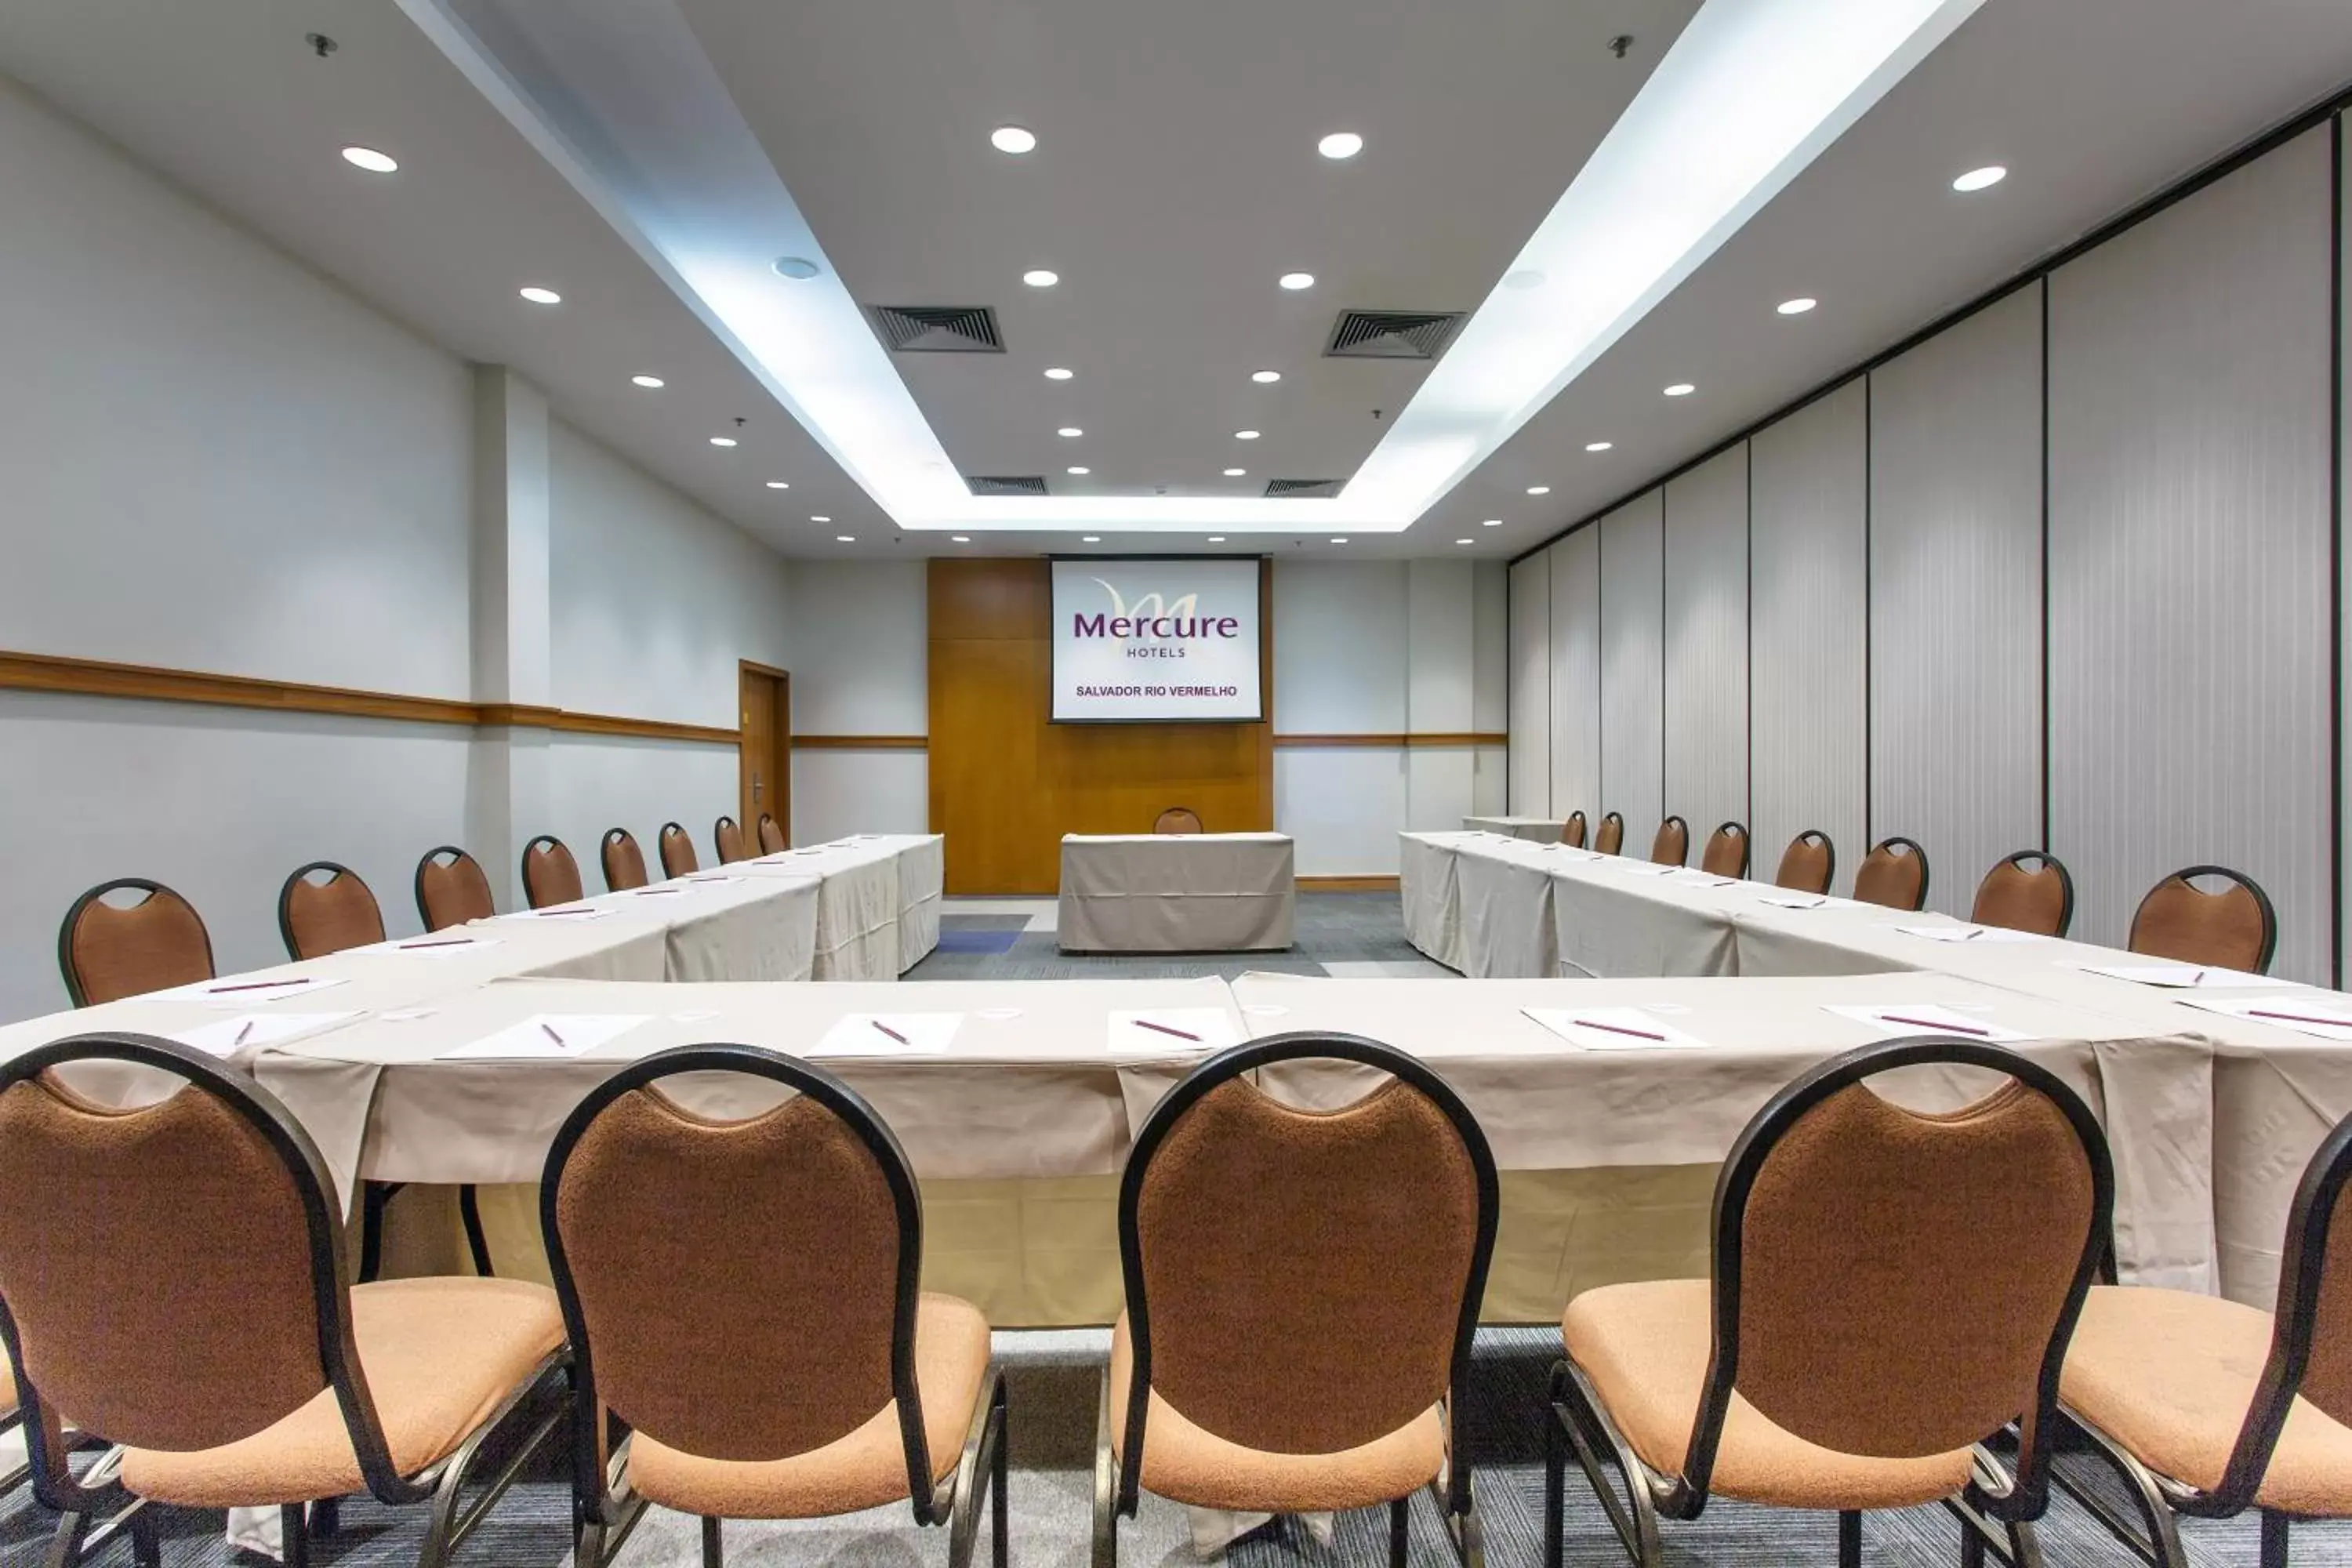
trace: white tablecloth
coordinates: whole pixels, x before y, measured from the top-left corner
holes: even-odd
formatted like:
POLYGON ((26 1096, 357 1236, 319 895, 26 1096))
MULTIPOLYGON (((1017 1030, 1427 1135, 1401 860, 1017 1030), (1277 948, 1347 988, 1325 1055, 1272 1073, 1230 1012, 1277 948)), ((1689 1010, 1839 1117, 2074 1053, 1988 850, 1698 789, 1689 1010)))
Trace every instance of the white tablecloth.
POLYGON ((1064 952, 1231 952, 1287 949, 1295 942, 1296 885, 1293 839, 1277 832, 1240 834, 1064 836, 1056 936, 1064 952))
POLYGON ((1543 843, 1559 842, 1564 830, 1564 823, 1560 818, 1504 816, 1466 816, 1462 819, 1465 831, 1486 832, 1543 843))

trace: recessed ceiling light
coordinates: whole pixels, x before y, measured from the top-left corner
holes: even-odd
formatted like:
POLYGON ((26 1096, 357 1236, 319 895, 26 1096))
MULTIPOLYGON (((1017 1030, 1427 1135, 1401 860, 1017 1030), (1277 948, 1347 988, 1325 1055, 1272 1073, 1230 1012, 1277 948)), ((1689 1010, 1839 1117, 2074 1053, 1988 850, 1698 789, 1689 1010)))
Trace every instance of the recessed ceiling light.
POLYGON ((1696 391, 1694 384, 1687 383, 1677 383, 1663 388, 1664 395, 1670 397, 1678 397, 1689 395, 1696 391))
POLYGON ((1301 271, 1284 273, 1278 279, 1279 285, 1284 289, 1297 291, 1311 288, 1315 281, 1313 274, 1301 271))
POLYGON ((1048 288, 1056 285, 1060 279, 1058 274, 1052 270, 1044 268, 1035 268, 1024 272, 1022 281, 1032 288, 1048 288))
POLYGON ((796 256, 786 256, 776 258, 772 264, 772 270, 781 277, 793 280, 807 280, 819 275, 821 268, 811 259, 796 256))
POLYGON ((1082 542, 1093 543, 1101 542, 1101 536, 1094 535, 1082 536, 1082 542))
POLYGON ((951 542, 958 543, 971 543, 970 536, 957 534, 950 536, 951 542))
POLYGON ((1465 537, 1458 539, 1454 542, 1458 546, 1464 546, 1470 545, 1475 542, 1470 538, 1465 537))
POLYGON ((1058 381, 1066 381, 1073 377, 1074 372, 1068 368, 1054 367, 1044 371, 1044 375, 1048 379, 1058 381))
POLYGON ((1058 427, 1056 434, 1063 438, 1076 438, 1082 437, 1084 433, 1082 427, 1071 426, 1058 427))
POLYGON ((1502 526, 1502 519, 1489 519, 1483 521, 1483 526, 1491 528, 1502 526))
POLYGON ((821 524, 829 523, 833 521, 831 516, 813 514, 810 520, 812 522, 821 524))
POLYGON ((723 436, 714 436, 709 438, 709 444, 717 447, 730 448, 739 446, 738 438, 723 436))
POLYGON ((1277 383, 1282 379, 1280 372, 1269 369, 1252 372, 1251 379, 1255 384, 1268 384, 1277 383))
POLYGON ((996 128, 990 135, 992 146, 1003 153, 1015 155, 1024 154, 1034 150, 1038 140, 1031 131, 1017 125, 1006 125, 996 128))
POLYGON ((1332 537, 1329 542, 1332 545, 1343 545, 1349 542, 1348 537, 1332 537))
POLYGON ((1778 313, 1787 316, 1798 315, 1809 312, 1816 308, 1818 301, 1811 297, 1798 297, 1781 302, 1777 308, 1778 313))
POLYGON ((1612 449, 1613 443, 1605 440, 1587 443, 1584 449, 1590 453, 1601 453, 1612 449))
POLYGON ((1547 280, 1547 275, 1539 269, 1528 268, 1519 268, 1507 274, 1503 280, 1504 286, 1516 291, 1530 290, 1541 287, 1547 280))
POLYGON ((847 535, 837 535, 836 542, 845 543, 855 542, 855 536, 847 535))
POLYGON ((1225 542, 1225 536, 1208 536, 1205 542, 1211 543, 1221 543, 1225 542))
POLYGON ((1085 476, 1090 474, 1091 470, 1088 467, 1081 466, 1071 466, 1066 470, 1068 474, 1076 476, 1085 476))
POLYGON ((1362 136, 1357 133, 1342 132, 1327 134, 1318 142, 1318 152, 1326 158, 1337 161, 1352 158, 1361 151, 1364 143, 1362 136))
POLYGON ((1535 485, 1528 488, 1527 493, 1531 496, 1542 496, 1549 493, 1550 487, 1547 485, 1535 485))
POLYGON ((537 286, 527 286, 520 289, 520 296, 526 300, 540 305, 554 305, 561 302, 562 296, 555 290, 537 286))
POLYGON ((642 388, 654 389, 662 389, 666 384, 661 377, 645 374, 640 374, 631 377, 633 384, 642 388))
POLYGON ((1972 193, 1987 189, 2006 178, 2009 170, 2004 166, 1996 164, 1978 168, 1963 174, 1953 180, 1951 189, 1963 193, 1972 193))
POLYGON ((789 482, 779 479, 772 479, 765 482, 766 488, 776 490, 782 490, 790 489, 789 482))
POLYGON ((1234 439, 1248 441, 1260 438, 1261 432, 1254 429, 1244 429, 1234 432, 1234 439))
POLYGON ((1229 478, 1244 477, 1247 470, 1243 468, 1228 468, 1223 470, 1223 476, 1229 478))
POLYGON ((379 174, 391 174, 400 167, 394 159, 377 150, 361 146, 350 146, 341 150, 341 156, 346 162, 364 171, 379 174))

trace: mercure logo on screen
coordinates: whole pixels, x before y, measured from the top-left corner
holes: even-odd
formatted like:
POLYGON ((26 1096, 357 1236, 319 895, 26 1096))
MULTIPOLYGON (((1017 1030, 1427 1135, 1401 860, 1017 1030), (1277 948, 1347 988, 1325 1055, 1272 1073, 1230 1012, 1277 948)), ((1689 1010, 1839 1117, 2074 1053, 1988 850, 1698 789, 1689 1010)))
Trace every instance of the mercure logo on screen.
POLYGON ((1082 612, 1073 614, 1073 637, 1079 638, 1107 638, 1124 640, 1186 641, 1213 637, 1230 639, 1239 636, 1240 621, 1233 616, 1202 616, 1198 612, 1196 593, 1168 600, 1156 591, 1140 595, 1132 606, 1127 604, 1114 585, 1097 578, 1110 600, 1110 610, 1090 616, 1082 612))

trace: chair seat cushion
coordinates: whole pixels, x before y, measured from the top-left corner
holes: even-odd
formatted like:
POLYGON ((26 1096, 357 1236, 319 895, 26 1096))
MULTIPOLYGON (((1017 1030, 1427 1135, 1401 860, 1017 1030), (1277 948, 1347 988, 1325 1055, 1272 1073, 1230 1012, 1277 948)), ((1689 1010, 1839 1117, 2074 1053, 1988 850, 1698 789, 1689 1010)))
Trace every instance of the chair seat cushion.
MULTIPOLYGON (((2162 1475, 2208 1490, 2221 1482, 2272 1347, 2273 1318, 2267 1311, 2216 1297, 2144 1287, 2095 1287, 2090 1293, 2068 1352, 2060 1386, 2063 1404, 2162 1475)), ((2256 1497, 2263 1507, 2306 1515, 2352 1515, 2352 1431, 2303 1399, 2294 1400, 2256 1497)))
MULTIPOLYGON (((1437 1479, 1445 1464, 1445 1434, 1439 1408, 1433 1405, 1403 1426, 1358 1447, 1334 1453, 1297 1454, 1248 1447, 1216 1436, 1190 1421, 1154 1389, 1149 1398, 1140 1485, 1157 1496, 1191 1506, 1256 1512, 1321 1511, 1370 1506, 1402 1498, 1437 1479)), ((1132 1365, 1128 1318, 1122 1312, 1115 1326, 1110 1370, 1111 1439, 1115 1454, 1123 1451, 1129 1385, 1132 1365)))
MULTIPOLYGON (((1696 1417, 1712 1348, 1710 1281, 1698 1279, 1621 1284, 1588 1290, 1572 1300, 1562 1321, 1566 1352, 1588 1376, 1613 1423, 1645 1465, 1664 1476, 1680 1476, 1696 1417)), ((1922 1458, 1890 1458, 1849 1454, 1823 1447, 1787 1431, 1760 1414, 1735 1391, 1727 1411, 1709 1486, 1710 1494, 1778 1506, 1822 1510, 1867 1510, 1911 1506, 1958 1492, 1969 1479, 1971 1458, 1967 1448, 1922 1458)))
MULTIPOLYGON (((744 1461, 705 1458, 667 1447, 640 1429, 631 1439, 627 1478, 635 1491, 656 1504, 700 1516, 745 1519, 813 1518, 851 1512, 908 1498, 910 1476, 895 1399, 850 1433, 814 1450, 773 1459, 744 1461)), ((977 1307, 953 1297, 926 1292, 919 1298, 915 1342, 916 1374, 925 1436, 935 1482, 954 1471, 979 1405, 991 1358, 990 1327, 977 1307)))
MULTIPOLYGON (((566 1337, 554 1292, 527 1281, 438 1276, 358 1285, 351 1292, 353 1335, 360 1363, 395 1468, 404 1477, 415 1475, 452 1454, 566 1337)), ((331 1387, 262 1431, 223 1446, 184 1453, 127 1447, 121 1470, 123 1486, 137 1495, 172 1504, 209 1508, 277 1505, 347 1495, 366 1488, 335 1394, 331 1387)))

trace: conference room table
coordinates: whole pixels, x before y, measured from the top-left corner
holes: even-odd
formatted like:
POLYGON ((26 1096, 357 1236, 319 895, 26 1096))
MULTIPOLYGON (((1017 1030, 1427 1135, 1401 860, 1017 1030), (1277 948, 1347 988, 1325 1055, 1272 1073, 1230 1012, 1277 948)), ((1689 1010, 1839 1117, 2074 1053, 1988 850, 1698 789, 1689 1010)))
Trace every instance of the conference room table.
POLYGON ((1462 827, 1466 831, 1484 832, 1521 838, 1538 843, 1558 843, 1563 837, 1564 824, 1561 818, 1549 817, 1501 816, 1465 816, 1462 827))
MULTIPOLYGON (((891 980, 937 947, 944 875, 943 836, 929 835, 862 835, 824 844, 792 848, 722 868, 755 877, 814 877, 820 880, 812 942, 812 975, 818 980, 891 980)), ((696 978, 763 978, 730 973, 696 978)))
POLYGON ((1294 945, 1296 913, 1295 845, 1290 836, 1269 832, 1064 836, 1056 926, 1058 947, 1068 952, 1193 952, 1283 950, 1294 945))

